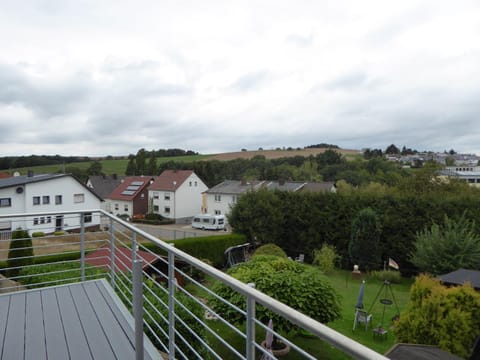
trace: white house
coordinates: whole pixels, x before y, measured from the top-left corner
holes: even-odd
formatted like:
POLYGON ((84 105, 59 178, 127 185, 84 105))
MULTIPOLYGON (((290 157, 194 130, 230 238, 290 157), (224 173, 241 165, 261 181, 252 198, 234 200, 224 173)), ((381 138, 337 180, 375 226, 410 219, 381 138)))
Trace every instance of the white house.
MULTIPOLYGON (((31 173, 26 176, 16 176, 0 180, 0 214, 4 215, 24 213, 45 213, 45 215, 39 215, 20 222, 7 219, 0 219, 0 231, 13 230, 19 227, 31 229, 32 232, 37 232, 51 233, 55 231, 79 229, 80 223, 80 216, 72 216, 54 215, 58 211, 76 211, 100 209, 102 200, 91 190, 70 174, 47 174, 35 175, 31 173)), ((100 215, 85 214, 84 220, 87 227, 92 227, 100 224, 100 215)))
POLYGON ((191 170, 165 170, 149 188, 149 196, 153 212, 168 218, 182 221, 183 220, 187 221, 195 215, 201 213, 202 209, 202 195, 208 188, 202 180, 191 170))
POLYGON ((262 189, 297 192, 303 191, 318 192, 336 192, 336 188, 334 182, 305 182, 283 181, 245 181, 227 180, 209 189, 205 193, 205 201, 206 205, 204 209, 204 213, 229 215, 231 209, 237 202, 238 198, 249 191, 255 191, 262 189))

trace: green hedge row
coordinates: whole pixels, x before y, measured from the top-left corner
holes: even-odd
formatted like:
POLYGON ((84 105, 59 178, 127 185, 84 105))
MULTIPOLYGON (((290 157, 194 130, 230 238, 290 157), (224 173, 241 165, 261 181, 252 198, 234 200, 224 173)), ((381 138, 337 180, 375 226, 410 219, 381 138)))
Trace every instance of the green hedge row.
MULTIPOLYGON (((208 259, 214 267, 222 268, 225 264, 226 260, 224 253, 227 248, 233 246, 242 244, 246 242, 245 236, 240 234, 228 234, 228 235, 200 237, 189 238, 165 241, 168 243, 173 243, 177 249, 181 250, 199 259, 208 259)), ((159 247, 152 243, 150 243, 141 245, 156 253, 164 255, 164 254, 159 247)))
POLYGON ((140 223, 152 225, 166 225, 173 224, 176 222, 173 220, 169 219, 157 220, 139 219, 132 219, 131 222, 134 223, 140 223))

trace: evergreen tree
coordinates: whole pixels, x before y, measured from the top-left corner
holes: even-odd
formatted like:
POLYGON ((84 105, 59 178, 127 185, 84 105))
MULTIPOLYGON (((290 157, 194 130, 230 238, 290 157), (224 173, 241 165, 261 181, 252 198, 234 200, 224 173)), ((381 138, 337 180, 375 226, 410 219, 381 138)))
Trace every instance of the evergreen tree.
POLYGON ((149 175, 153 176, 157 175, 157 164, 155 155, 155 151, 152 151, 150 156, 147 168, 147 175, 149 175))
POLYGON ((125 175, 130 176, 134 176, 136 173, 136 165, 135 158, 134 156, 130 156, 129 159, 125 173, 125 175))
POLYGON ((146 150, 143 148, 137 152, 135 159, 136 163, 136 169, 135 174, 138 175, 145 175, 147 170, 146 165, 146 159, 147 157, 146 150))
POLYGON ((7 274, 8 277, 14 277, 18 275, 21 269, 21 267, 33 264, 33 253, 32 240, 29 235, 28 231, 18 228, 17 230, 13 231, 8 254, 8 258, 7 263, 8 267, 7 274))

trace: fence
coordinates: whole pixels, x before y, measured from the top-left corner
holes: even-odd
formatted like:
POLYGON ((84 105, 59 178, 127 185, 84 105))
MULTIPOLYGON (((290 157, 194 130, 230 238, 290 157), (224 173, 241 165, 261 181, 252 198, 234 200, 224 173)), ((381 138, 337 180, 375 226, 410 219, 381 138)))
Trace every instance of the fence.
MULTIPOLYGON (((292 353, 298 353, 300 358, 314 359, 320 354, 312 354, 293 342, 289 336, 276 332, 256 318, 256 311, 259 306, 263 306, 320 339, 355 358, 362 359, 387 359, 381 355, 270 297, 162 241, 144 231, 101 210, 90 210, 82 212, 62 212, 63 217, 80 217, 79 233, 31 238, 25 233, 14 232, 12 240, 0 240, 0 257, 5 259, 9 248, 4 244, 10 241, 16 245, 16 256, 5 263, 2 271, 15 284, 6 286, 11 290, 56 285, 102 277, 107 279, 119 297, 128 307, 136 318, 137 350, 141 349, 143 330, 159 350, 167 354, 169 359, 201 359, 206 358, 253 359, 261 357, 265 359, 277 359, 261 343, 267 333, 271 333, 290 347, 292 353), (211 281, 219 281, 229 286, 245 299, 245 307, 237 307, 213 292, 208 285, 211 281), (229 309, 243 319, 245 325, 240 327, 233 326, 226 315, 215 312, 208 304, 208 298, 215 298, 228 305, 229 309), (97 213, 103 217, 102 223, 106 222, 110 225, 97 232, 86 232, 83 219, 86 213, 97 213), (158 245, 155 252, 143 245, 150 242, 158 245), (206 277, 210 282, 201 281, 206 277)), ((40 214, 1 215, 0 219, 7 218, 14 223, 28 223, 27 219, 40 214)), ((29 233, 41 231, 41 228, 26 229, 29 233)))

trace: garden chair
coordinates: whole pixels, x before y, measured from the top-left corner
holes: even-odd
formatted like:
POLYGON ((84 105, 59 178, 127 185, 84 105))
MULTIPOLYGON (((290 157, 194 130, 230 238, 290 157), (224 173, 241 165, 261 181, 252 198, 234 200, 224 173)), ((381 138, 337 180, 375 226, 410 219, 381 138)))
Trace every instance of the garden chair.
POLYGON ((353 332, 355 329, 357 324, 365 324, 365 330, 368 330, 368 326, 372 321, 372 314, 369 314, 365 311, 357 308, 355 312, 355 317, 353 327, 353 332))
POLYGON ((295 258, 295 261, 303 263, 304 261, 305 256, 304 254, 300 254, 299 256, 295 258))

